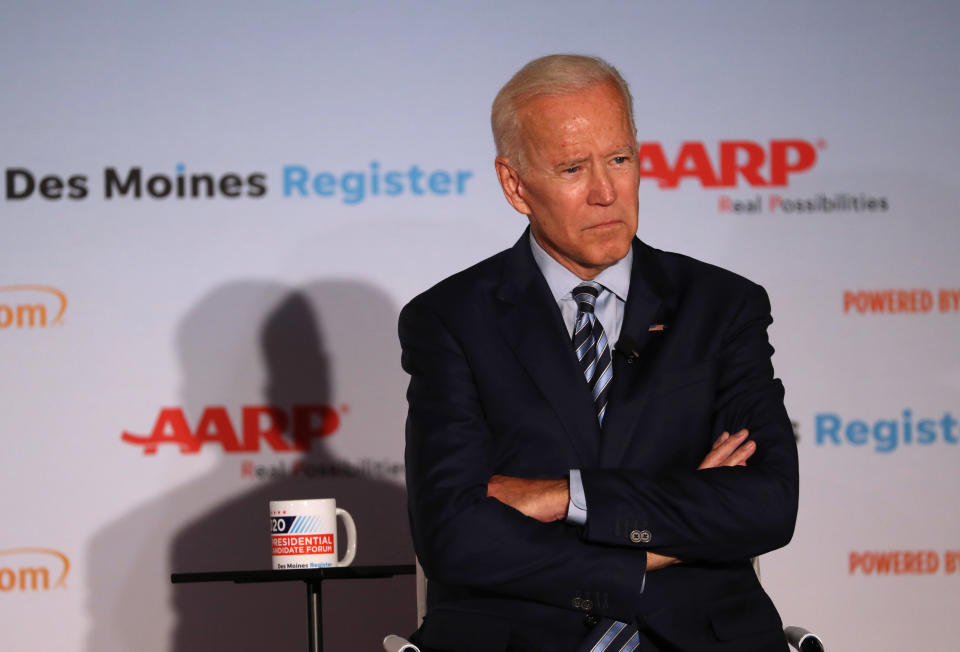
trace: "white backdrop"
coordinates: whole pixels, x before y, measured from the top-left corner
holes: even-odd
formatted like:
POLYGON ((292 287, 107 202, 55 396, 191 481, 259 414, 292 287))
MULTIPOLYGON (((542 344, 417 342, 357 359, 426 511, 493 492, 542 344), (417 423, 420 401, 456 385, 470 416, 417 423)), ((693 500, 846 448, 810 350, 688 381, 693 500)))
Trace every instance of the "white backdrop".
MULTIPOLYGON (((766 286, 773 300, 775 363, 800 440, 801 506, 796 537, 788 547, 763 557, 763 580, 786 620, 817 629, 832 650, 951 650, 960 630, 956 616, 960 551, 956 513, 960 373, 957 169, 960 165, 959 9, 947 2, 514 3, 348 3, 4 3, 0 26, 0 164, 0 389, 5 447, 0 540, 0 643, 4 650, 149 651, 299 649, 306 643, 299 586, 170 586, 170 571, 268 567, 267 499, 333 495, 358 518, 360 563, 409 563, 402 469, 404 400, 395 323, 402 304, 441 278, 514 243, 525 222, 503 200, 493 172, 488 110, 497 89, 528 59, 560 50, 600 54, 619 67, 632 86, 648 178, 641 181, 641 239, 735 270, 766 286), (283 420, 313 438, 309 452, 275 450, 283 420), (675 188, 657 181, 679 173, 675 188)), ((325 594, 328 649, 374 650, 382 633, 414 629, 413 584, 405 578, 329 585, 325 594)))

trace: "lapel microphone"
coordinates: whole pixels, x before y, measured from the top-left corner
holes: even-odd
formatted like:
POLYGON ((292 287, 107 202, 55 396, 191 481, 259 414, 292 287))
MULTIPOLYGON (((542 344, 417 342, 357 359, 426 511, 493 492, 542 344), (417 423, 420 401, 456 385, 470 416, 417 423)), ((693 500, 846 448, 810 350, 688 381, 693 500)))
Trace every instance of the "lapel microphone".
POLYGON ((622 334, 621 333, 615 347, 615 352, 625 357, 627 363, 630 364, 640 356, 640 348, 636 341, 628 335, 622 334))

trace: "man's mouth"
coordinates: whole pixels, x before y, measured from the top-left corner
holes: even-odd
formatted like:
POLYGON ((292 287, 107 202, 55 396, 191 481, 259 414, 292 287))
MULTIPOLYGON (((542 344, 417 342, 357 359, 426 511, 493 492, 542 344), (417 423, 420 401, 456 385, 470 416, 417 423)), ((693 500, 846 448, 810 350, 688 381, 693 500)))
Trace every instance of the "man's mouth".
POLYGON ((593 225, 587 228, 588 230, 593 229, 603 229, 612 228, 623 224, 622 220, 610 220, 593 225))

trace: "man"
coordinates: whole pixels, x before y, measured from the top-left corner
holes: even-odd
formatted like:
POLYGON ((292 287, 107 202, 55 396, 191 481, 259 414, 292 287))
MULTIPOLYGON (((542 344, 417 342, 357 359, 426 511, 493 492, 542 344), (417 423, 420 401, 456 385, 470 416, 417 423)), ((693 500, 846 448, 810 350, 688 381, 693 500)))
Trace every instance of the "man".
POLYGON ((403 366, 410 375, 406 457, 410 515, 415 548, 429 579, 428 613, 415 638, 425 649, 458 652, 648 650, 770 651, 786 649, 779 617, 752 570, 749 558, 787 544, 792 535, 797 509, 797 452, 779 381, 773 379, 766 329, 771 319, 764 289, 727 271, 652 248, 637 240, 639 164, 631 98, 625 82, 612 66, 596 58, 560 55, 531 61, 506 84, 494 102, 492 120, 497 147, 496 170, 508 203, 529 219, 529 228, 514 246, 446 280, 411 301, 399 316, 403 366))

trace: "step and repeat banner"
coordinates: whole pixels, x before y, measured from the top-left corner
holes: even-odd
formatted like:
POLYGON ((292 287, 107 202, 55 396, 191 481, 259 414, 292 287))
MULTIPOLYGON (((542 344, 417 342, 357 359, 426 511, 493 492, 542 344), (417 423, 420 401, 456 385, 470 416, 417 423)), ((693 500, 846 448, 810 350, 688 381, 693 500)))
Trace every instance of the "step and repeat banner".
MULTIPOLYGON (((952 2, 838 2, 530 2, 407 3, 382 1, 347 3, 5 3, 0 28, 0 389, 4 443, 0 541, 0 648, 92 652, 301 649, 306 641, 303 585, 170 585, 170 572, 270 567, 268 500, 332 496, 357 519, 359 564, 412 563, 403 474, 404 376, 395 325, 404 302, 440 279, 514 243, 526 222, 505 203, 495 177, 488 111, 497 89, 527 60, 553 51, 602 55, 621 69, 635 96, 642 168, 640 234, 646 242, 727 267, 764 285, 772 296, 774 365, 785 386, 802 462, 800 515, 793 543, 762 558, 763 582, 787 621, 817 630, 832 650, 952 650, 959 636, 960 534, 955 505, 960 485, 960 219, 955 170, 960 169, 960 11, 952 2)), ((415 628, 414 587, 408 578, 328 583, 323 589, 328 650, 376 650, 383 635, 415 628)))

